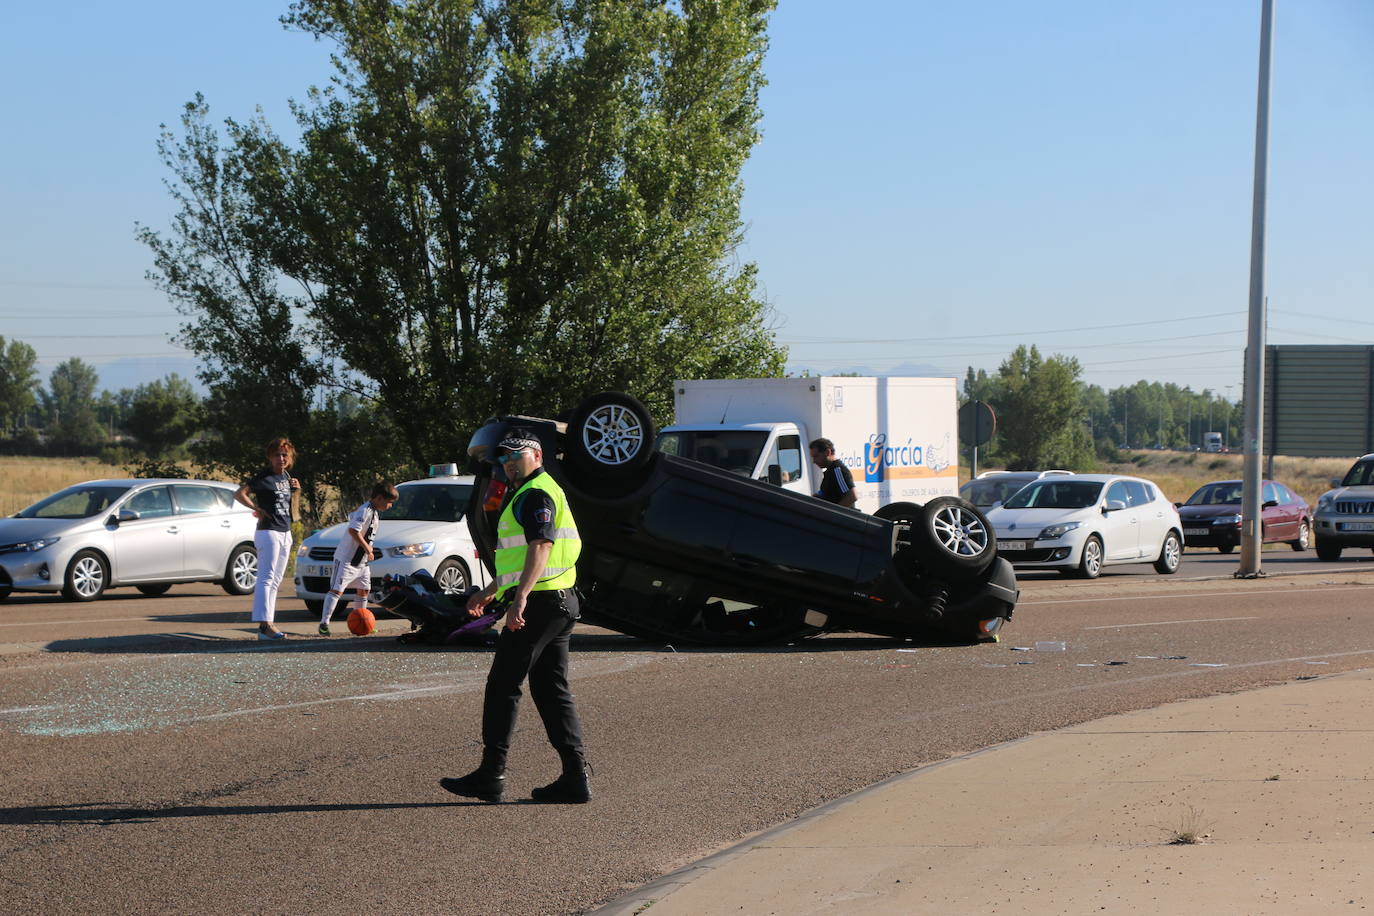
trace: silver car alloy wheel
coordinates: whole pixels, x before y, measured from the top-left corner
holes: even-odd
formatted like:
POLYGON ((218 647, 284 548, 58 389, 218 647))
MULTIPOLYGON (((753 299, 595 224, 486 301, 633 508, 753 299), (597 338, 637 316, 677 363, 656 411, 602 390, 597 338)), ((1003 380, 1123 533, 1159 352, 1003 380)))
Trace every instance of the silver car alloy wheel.
POLYGON ((257 558, 254 552, 245 550, 239 553, 234 559, 231 575, 236 586, 245 592, 250 591, 255 587, 257 575, 257 558))
POLYGON ((73 590, 80 596, 87 599, 93 598, 103 590, 105 574, 103 564, 95 556, 84 556, 79 558, 73 566, 71 572, 73 590))
POLYGON ((1171 534, 1166 536, 1163 548, 1163 558, 1168 569, 1172 570, 1177 569, 1181 562, 1181 558, 1182 550, 1180 540, 1175 536, 1171 534))
POLYGON ((1100 543, 1094 538, 1089 538, 1085 544, 1083 550, 1082 566, 1089 576, 1094 578, 1100 574, 1102 566, 1102 549, 1100 543))
POLYGON ((645 430, 634 412, 619 404, 609 404, 595 409, 588 417, 583 426, 581 433, 587 453, 602 464, 616 466, 630 461, 636 457, 645 446, 645 430))
POLYGON ((959 556, 972 557, 978 556, 987 550, 989 545, 989 533, 978 516, 957 505, 947 505, 940 508, 930 520, 931 527, 942 546, 951 553, 959 556))

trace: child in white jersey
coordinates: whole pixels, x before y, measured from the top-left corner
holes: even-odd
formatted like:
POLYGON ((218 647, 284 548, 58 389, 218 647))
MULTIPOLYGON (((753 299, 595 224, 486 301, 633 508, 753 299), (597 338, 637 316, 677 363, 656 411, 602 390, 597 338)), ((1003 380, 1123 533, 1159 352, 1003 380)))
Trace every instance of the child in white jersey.
POLYGON ((379 514, 394 504, 398 496, 396 488, 389 483, 379 482, 373 488, 371 497, 349 516, 345 534, 335 549, 329 592, 325 597, 319 627, 319 635, 330 636, 329 622, 336 606, 344 591, 351 588, 356 590, 354 608, 365 608, 370 591, 370 562, 373 558, 372 542, 375 538, 379 522, 379 514))

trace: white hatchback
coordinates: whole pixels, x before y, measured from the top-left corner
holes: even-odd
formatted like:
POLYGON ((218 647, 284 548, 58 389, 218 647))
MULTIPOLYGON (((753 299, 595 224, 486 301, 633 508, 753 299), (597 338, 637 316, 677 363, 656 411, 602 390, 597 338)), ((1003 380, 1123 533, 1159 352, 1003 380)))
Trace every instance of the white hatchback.
POLYGON ((985 513, 997 537, 998 554, 1020 569, 1051 569, 1095 579, 1106 565, 1152 563, 1161 574, 1172 574, 1178 570, 1182 553, 1182 528, 1176 508, 1147 480, 1132 477, 1092 474, 1041 478, 1026 485, 1000 506, 985 513))
MULTIPOLYGON (((382 513, 374 545, 376 558, 370 565, 374 598, 382 577, 393 574, 409 575, 422 570, 430 573, 447 593, 461 593, 472 585, 485 586, 490 580, 468 532, 465 513, 473 482, 472 476, 442 474, 397 485, 399 498, 393 506, 382 513)), ((296 594, 313 614, 319 615, 328 589, 335 548, 345 534, 346 522, 312 533, 298 548, 294 582, 296 594)))

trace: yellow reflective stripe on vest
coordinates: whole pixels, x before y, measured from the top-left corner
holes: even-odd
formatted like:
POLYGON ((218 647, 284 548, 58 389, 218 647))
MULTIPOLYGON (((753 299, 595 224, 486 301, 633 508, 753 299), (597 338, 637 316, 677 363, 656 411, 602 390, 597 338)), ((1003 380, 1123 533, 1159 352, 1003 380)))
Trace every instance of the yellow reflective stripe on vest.
POLYGON ((545 570, 533 587, 533 592, 571 588, 576 582, 576 563, 580 553, 581 541, 564 493, 547 472, 537 475, 522 485, 503 510, 498 521, 494 562, 497 597, 519 582, 528 554, 529 545, 525 539, 523 528, 515 517, 513 508, 525 489, 539 489, 548 494, 554 505, 554 538, 545 570))

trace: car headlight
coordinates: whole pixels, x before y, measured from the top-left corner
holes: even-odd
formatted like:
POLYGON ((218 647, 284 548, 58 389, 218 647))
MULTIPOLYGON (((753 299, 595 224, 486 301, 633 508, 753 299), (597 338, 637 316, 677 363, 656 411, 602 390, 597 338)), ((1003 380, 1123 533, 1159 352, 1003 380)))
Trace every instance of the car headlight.
POLYGON ((14 544, 5 549, 9 552, 37 552, 59 541, 61 536, 52 536, 14 544))
POLYGON ((1214 526, 1223 525, 1238 525, 1241 521, 1242 516, 1239 514, 1226 515, 1216 516, 1213 522, 1214 526))
POLYGON ((1317 510, 1320 511, 1330 508, 1331 504, 1334 500, 1334 493, 1329 491, 1320 496, 1317 503, 1317 510))
POLYGON ((1080 527, 1082 523, 1076 521, 1063 523, 1046 527, 1038 534, 1038 539, 1055 539, 1061 537, 1066 533, 1080 527))
POLYGON ((421 542, 411 544, 386 548, 387 553, 394 557, 425 557, 433 554, 436 542, 421 542))
POLYGON ((302 543, 297 550, 297 558, 304 558, 308 556, 310 548, 306 543, 302 543))

